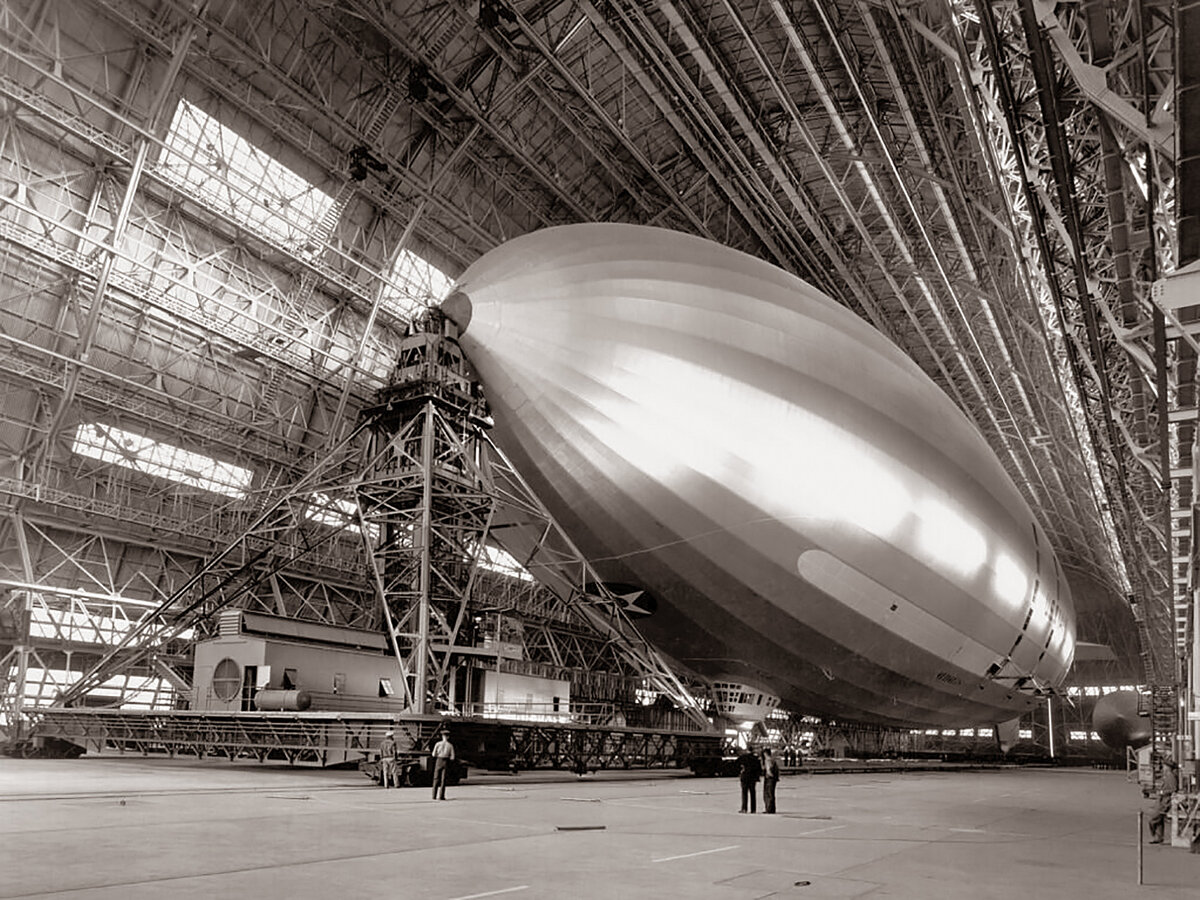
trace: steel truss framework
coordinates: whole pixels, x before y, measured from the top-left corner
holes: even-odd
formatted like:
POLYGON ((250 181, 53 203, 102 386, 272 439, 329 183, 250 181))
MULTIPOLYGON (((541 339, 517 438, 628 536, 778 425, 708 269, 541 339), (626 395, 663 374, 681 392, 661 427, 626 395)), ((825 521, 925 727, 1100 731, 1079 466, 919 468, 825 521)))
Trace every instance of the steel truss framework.
MULTIPOLYGON (((105 556, 156 584, 136 597, 158 603, 188 582, 218 604, 227 586, 248 605, 333 623, 383 627, 361 546, 306 517, 303 490, 388 378, 406 331, 384 296, 399 289, 391 263, 413 249, 452 275, 505 238, 562 222, 615 220, 657 224, 707 236, 772 261, 818 285, 899 342, 976 422, 1046 527, 1076 592, 1083 638, 1112 646, 1120 672, 1171 683, 1191 628, 1194 327, 1185 311, 1155 307, 1149 285, 1175 266, 1175 169, 1175 5, 1166 0, 958 2, 723 0, 506 0, 493 4, 444 3, 187 0, 0 0, 0 528, 0 579, 53 591, 91 590, 95 564, 80 548, 97 534, 105 556), (209 175, 254 216, 239 218, 169 173, 194 161, 166 143, 174 108, 186 98, 332 197, 327 215, 298 243, 255 224, 277 214, 272 196, 245 190, 216 164, 209 175), (73 429, 93 421, 129 429, 254 471, 252 490, 241 499, 213 495, 71 453, 73 429), (232 535, 245 535, 236 552, 206 568, 232 535), (258 540, 285 544, 281 555, 265 554, 258 540)), ((1076 677, 1111 683, 1115 673, 1083 663, 1076 677)), ((9 610, 40 600, 14 589, 0 603, 9 610)), ((0 638, 0 657, 31 652, 0 638)))
POLYGON ((141 754, 158 754, 265 761, 272 760, 325 766, 365 759, 376 753, 386 731, 395 727, 389 716, 368 716, 265 714, 247 716, 181 712, 147 712, 43 709, 34 713, 31 730, 40 740, 58 739, 92 751, 111 750, 141 754))
POLYGON ((393 386, 381 393, 378 405, 365 412, 371 433, 370 461, 355 488, 360 526, 372 546, 373 573, 396 656, 403 671, 405 704, 417 714, 448 704, 453 649, 466 619, 475 574, 480 568, 494 504, 481 422, 486 408, 456 344, 444 338, 437 323, 402 343, 393 386))
MULTIPOLYGON (((416 715, 449 707, 453 668, 474 646, 458 642, 468 612, 497 608, 497 598, 513 602, 508 611, 520 622, 525 608, 530 608, 530 639, 517 669, 534 674, 579 676, 583 697, 596 694, 597 680, 632 702, 635 685, 648 685, 679 699, 702 726, 706 724, 698 704, 664 662, 635 634, 611 595, 588 596, 582 587, 597 580, 500 454, 486 440, 483 402, 456 343, 442 331, 453 326, 433 314, 419 321, 401 348, 392 387, 381 391, 356 428, 298 483, 276 491, 250 529, 213 555, 170 596, 124 627, 92 625, 90 667, 76 682, 62 684, 53 700, 59 707, 83 702, 117 673, 138 665, 174 675, 172 682, 186 688, 170 665, 184 661, 182 642, 213 634, 218 611, 231 604, 254 609, 268 579, 274 603, 258 603, 267 612, 387 631, 400 669, 406 706, 416 715), (375 595, 349 611, 283 604, 279 576, 321 547, 356 533, 373 570, 375 595), (490 530, 500 501, 508 507, 502 518, 510 526, 533 515, 536 532, 554 540, 555 560, 573 559, 581 579, 559 578, 561 592, 490 594, 489 587, 514 579, 480 578, 485 551, 496 542, 490 530), (353 515, 329 496, 336 492, 356 497, 353 515), (601 652, 582 654, 588 643, 602 643, 601 652), (608 662, 607 678, 596 668, 608 662), (606 612, 587 609, 602 604, 606 612)), ((24 696, 28 656, 33 644, 29 620, 22 620, 23 636, 9 653, 8 722, 14 722, 24 696)), ((527 564, 536 564, 550 544, 539 540, 523 550, 527 564)), ((48 620, 61 637, 64 616, 48 620)))
POLYGON ((715 734, 677 733, 619 728, 582 727, 529 724, 514 724, 511 729, 512 764, 519 769, 548 768, 582 770, 629 768, 684 768, 694 757, 711 757, 720 754, 720 740, 715 734))

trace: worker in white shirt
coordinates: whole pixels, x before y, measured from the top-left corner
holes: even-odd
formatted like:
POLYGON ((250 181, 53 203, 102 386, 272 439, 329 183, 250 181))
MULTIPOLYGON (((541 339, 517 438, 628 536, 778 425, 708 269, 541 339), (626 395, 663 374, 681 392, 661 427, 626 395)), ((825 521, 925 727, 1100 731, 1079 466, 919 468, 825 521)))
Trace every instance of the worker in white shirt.
POLYGON ((434 764, 432 784, 432 795, 434 800, 446 800, 445 792, 448 764, 455 759, 455 749, 449 738, 449 730, 443 727, 440 732, 441 738, 434 747, 432 753, 434 764))

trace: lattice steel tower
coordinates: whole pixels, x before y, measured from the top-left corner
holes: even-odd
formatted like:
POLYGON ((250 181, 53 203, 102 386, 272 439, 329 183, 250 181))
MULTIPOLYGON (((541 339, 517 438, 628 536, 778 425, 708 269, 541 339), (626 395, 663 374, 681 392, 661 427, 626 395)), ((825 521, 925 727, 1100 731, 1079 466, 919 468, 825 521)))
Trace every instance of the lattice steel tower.
POLYGON ((418 715, 449 699, 452 649, 464 624, 469 593, 483 555, 494 506, 485 430, 487 423, 485 403, 456 342, 456 327, 435 310, 413 324, 411 335, 403 341, 392 384, 379 392, 377 404, 363 411, 370 433, 369 462, 356 489, 360 520, 393 648, 405 677, 405 699, 418 715))

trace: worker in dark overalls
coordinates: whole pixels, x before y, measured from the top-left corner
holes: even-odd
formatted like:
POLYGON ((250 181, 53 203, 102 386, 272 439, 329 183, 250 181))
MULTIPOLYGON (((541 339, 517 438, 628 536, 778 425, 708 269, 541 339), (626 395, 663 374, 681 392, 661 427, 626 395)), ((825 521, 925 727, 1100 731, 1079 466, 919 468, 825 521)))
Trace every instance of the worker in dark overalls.
POLYGON ((762 768, 757 755, 750 750, 746 750, 738 757, 739 778, 741 789, 741 804, 740 813, 756 813, 757 783, 762 773, 762 768))
POLYGON ((1152 837, 1149 843, 1163 843, 1167 819, 1170 813, 1173 795, 1178 789, 1177 763, 1169 757, 1163 761, 1163 777, 1156 801, 1155 809, 1149 821, 1149 828, 1152 837))
POLYGON ((763 813, 773 815, 776 811, 776 788, 780 775, 780 769, 778 761, 774 757, 770 748, 764 748, 762 752, 763 784, 763 813))

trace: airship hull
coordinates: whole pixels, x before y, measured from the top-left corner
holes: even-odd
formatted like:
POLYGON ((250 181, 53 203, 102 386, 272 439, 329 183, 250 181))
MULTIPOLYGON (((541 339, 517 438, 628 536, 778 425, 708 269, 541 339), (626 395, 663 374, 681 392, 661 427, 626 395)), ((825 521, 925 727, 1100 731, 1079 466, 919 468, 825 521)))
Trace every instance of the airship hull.
POLYGON ((942 725, 1007 720, 1039 703, 1038 693, 1062 681, 1073 653, 1074 614, 1060 567, 1022 497, 975 427, 906 355, 866 324, 794 276, 751 257, 694 236, 636 225, 572 225, 525 235, 488 252, 462 275, 443 311, 461 326, 460 344, 481 380, 495 419, 494 438, 604 581, 632 590, 637 627, 661 651, 701 675, 758 685, 795 712, 893 725, 942 725))

